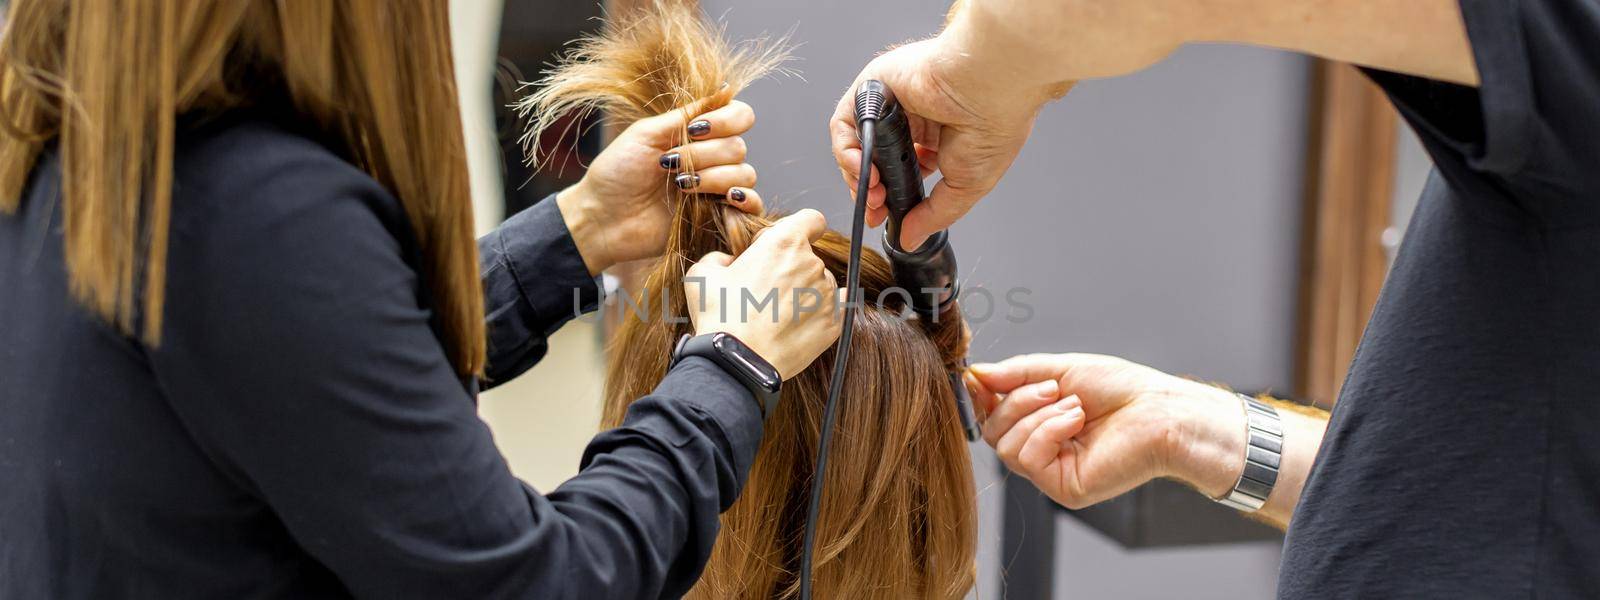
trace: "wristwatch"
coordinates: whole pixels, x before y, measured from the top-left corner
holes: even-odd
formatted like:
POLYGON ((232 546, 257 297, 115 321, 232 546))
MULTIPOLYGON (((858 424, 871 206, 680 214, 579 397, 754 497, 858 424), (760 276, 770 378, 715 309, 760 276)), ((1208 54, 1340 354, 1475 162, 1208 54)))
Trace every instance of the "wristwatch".
POLYGON ((1237 393, 1242 403, 1246 418, 1246 448, 1244 469, 1230 493, 1215 501, 1247 513, 1257 511, 1265 504, 1276 482, 1280 466, 1284 433, 1279 415, 1272 406, 1255 398, 1237 393))
POLYGON ((775 412, 783 379, 778 371, 757 353, 731 334, 716 332, 698 336, 684 334, 679 340, 673 353, 669 369, 686 357, 698 356, 709 360, 737 379, 751 392, 762 412, 763 419, 775 412))

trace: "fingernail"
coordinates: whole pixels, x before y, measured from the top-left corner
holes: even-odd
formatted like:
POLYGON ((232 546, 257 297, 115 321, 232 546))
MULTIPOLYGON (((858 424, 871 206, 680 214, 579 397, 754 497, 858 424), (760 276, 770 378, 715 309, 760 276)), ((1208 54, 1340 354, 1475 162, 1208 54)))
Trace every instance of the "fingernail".
POLYGON ((691 123, 687 126, 687 132, 692 137, 698 137, 703 136, 709 133, 711 128, 709 121, 703 120, 699 120, 691 123))
POLYGON ((676 152, 669 152, 661 155, 659 163, 662 168, 668 170, 675 170, 679 168, 681 159, 680 153, 676 152))
POLYGON ((698 186, 700 182, 700 175, 686 173, 677 175, 674 179, 677 186, 681 189, 687 190, 698 186))
POLYGON ((978 396, 980 392, 979 384, 975 378, 971 373, 964 373, 962 376, 962 380, 970 396, 978 396))
POLYGON ((997 366, 989 363, 976 363, 978 364, 973 364, 968 367, 968 370, 978 375, 986 375, 994 371, 997 366))
POLYGON ((1083 416, 1083 410, 1081 406, 1076 406, 1063 412, 1063 416, 1070 418, 1075 418, 1083 416))
POLYGON ((746 199, 746 195, 744 191, 737 188, 732 188, 729 193, 730 200, 735 203, 741 203, 746 199))

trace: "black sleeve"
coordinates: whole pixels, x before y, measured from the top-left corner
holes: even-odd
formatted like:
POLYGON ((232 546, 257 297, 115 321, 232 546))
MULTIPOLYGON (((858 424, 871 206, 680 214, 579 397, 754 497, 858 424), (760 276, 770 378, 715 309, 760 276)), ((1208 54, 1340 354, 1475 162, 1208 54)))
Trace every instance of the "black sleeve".
POLYGON ((478 241, 487 322, 488 358, 484 389, 511 380, 536 364, 548 350, 548 337, 569 320, 594 309, 600 301, 598 278, 590 276, 552 195, 517 214, 478 241))
POLYGON ((343 165, 276 159, 267 149, 252 151, 252 159, 281 166, 232 176, 239 185, 206 194, 226 199, 206 209, 186 208, 174 217, 164 340, 149 353, 152 367, 172 407, 204 453, 248 494, 268 504, 300 545, 334 572, 359 597, 655 598, 687 591, 708 559, 720 513, 734 501, 748 473, 762 430, 758 407, 737 381, 708 362, 694 358, 677 366, 651 395, 634 403, 621 427, 600 434, 587 449, 579 476, 544 497, 513 477, 428 325, 428 313, 418 305, 418 275, 405 263, 393 229, 404 226, 398 206, 378 185, 343 165))
POLYGON ((1383 87, 1425 143, 1445 178, 1458 186, 1480 188, 1505 197, 1520 204, 1522 209, 1547 219, 1594 218, 1593 204, 1600 200, 1600 0, 1461 0, 1460 6, 1481 84, 1474 88, 1370 69, 1368 73, 1383 87))

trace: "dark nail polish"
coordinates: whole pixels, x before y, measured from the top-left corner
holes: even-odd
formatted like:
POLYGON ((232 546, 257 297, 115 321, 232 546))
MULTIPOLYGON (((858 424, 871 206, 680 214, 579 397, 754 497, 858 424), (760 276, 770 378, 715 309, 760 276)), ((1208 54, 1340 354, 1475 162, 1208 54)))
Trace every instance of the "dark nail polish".
POLYGON ((668 170, 674 170, 678 169, 680 165, 681 157, 678 152, 671 152, 660 155, 659 163, 662 168, 668 170))
POLYGON ((700 176, 696 174, 686 174, 680 174, 675 177, 675 184, 681 189, 687 190, 698 186, 700 182, 700 176))
POLYGON ((730 191, 730 198, 732 202, 741 203, 746 199, 745 191, 735 188, 730 191))
POLYGON ((700 120, 690 123, 687 127, 687 131, 691 137, 698 137, 703 136, 709 133, 711 128, 710 121, 700 120))

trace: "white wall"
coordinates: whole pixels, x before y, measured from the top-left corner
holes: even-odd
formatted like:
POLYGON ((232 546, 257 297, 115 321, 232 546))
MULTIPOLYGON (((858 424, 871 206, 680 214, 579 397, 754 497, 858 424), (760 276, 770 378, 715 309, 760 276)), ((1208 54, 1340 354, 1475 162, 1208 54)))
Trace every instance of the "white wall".
MULTIPOLYGON (((480 414, 493 430, 497 442, 515 474, 539 490, 549 491, 576 473, 583 448, 598 431, 603 384, 603 364, 599 328, 596 324, 575 321, 562 328, 550 341, 552 352, 532 370, 512 382, 484 393, 480 399, 480 414)), ((502 8, 501 0, 452 0, 451 7, 452 32, 472 191, 479 232, 486 232, 502 220, 501 158, 496 140, 490 95, 502 8)))
POLYGON ((469 167, 469 182, 473 198, 477 229, 480 235, 490 230, 502 220, 503 209, 500 158, 491 103, 491 84, 493 79, 502 9, 502 0, 451 0, 450 15, 452 34, 452 47, 469 167))

